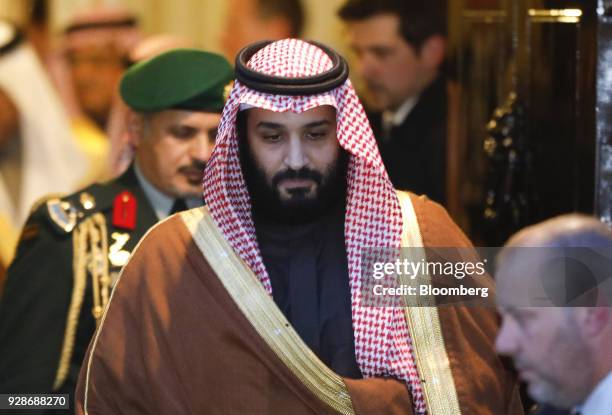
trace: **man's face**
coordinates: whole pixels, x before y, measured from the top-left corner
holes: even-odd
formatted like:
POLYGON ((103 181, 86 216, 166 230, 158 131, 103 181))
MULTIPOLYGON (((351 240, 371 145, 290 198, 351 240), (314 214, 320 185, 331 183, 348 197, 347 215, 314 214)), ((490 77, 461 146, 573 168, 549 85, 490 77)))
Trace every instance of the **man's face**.
POLYGON ((76 94, 80 105, 88 116, 102 126, 105 124, 121 77, 125 69, 125 64, 122 56, 114 47, 90 45, 86 47, 75 48, 67 53, 76 94))
POLYGON ((241 144, 241 154, 245 176, 256 205, 265 206, 269 213, 284 215, 290 218, 309 218, 330 206, 343 191, 346 186, 346 170, 347 156, 340 148, 336 134, 336 110, 330 106, 320 106, 301 113, 287 112, 275 112, 256 108, 248 110, 246 125, 246 143, 241 144))
POLYGON ((0 89, 0 151, 7 145, 9 141, 16 136, 19 128, 19 114, 17 108, 7 94, 0 89))
POLYGON ((368 103, 376 110, 393 110, 400 106, 407 98, 419 94, 431 81, 437 68, 432 66, 430 62, 414 49, 400 34, 400 20, 397 15, 385 13, 376 15, 367 19, 349 22, 347 27, 349 44, 355 55, 357 64, 356 68, 366 84, 368 103))
POLYGON ((200 197, 202 190, 202 179, 205 166, 211 154, 218 124, 220 120, 220 114, 181 110, 167 110, 135 119, 136 128, 134 133, 137 163, 146 178, 159 190, 171 197, 200 197))
POLYGON ((528 384, 528 393, 536 402, 549 404, 562 408, 569 408, 579 403, 588 395, 589 381, 593 367, 588 347, 581 335, 581 329, 574 317, 575 309, 556 307, 526 307, 523 300, 516 295, 529 295, 528 291, 515 286, 528 286, 537 276, 529 273, 529 269, 523 261, 516 257, 501 262, 496 279, 503 281, 502 286, 498 285, 498 303, 503 320, 496 341, 496 346, 498 353, 512 357, 522 380, 528 384), (509 284, 512 280, 514 287, 505 289, 509 284))

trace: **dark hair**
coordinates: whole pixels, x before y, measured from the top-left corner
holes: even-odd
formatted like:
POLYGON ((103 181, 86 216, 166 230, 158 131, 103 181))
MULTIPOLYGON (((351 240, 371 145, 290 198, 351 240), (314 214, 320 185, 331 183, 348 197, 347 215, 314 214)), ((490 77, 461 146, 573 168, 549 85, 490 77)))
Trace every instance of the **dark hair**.
POLYGON ((434 35, 446 36, 446 29, 447 0, 348 0, 338 11, 338 16, 345 21, 358 21, 367 19, 377 15, 387 13, 397 15, 400 19, 400 33, 404 39, 418 51, 424 42, 430 37, 434 35))
POLYGON ((248 112, 248 110, 242 110, 237 113, 235 122, 236 126, 236 136, 239 142, 246 140, 246 135, 248 112))
POLYGON ((281 16, 287 19, 290 25, 291 37, 300 37, 304 26, 305 15, 303 7, 300 0, 258 0, 258 11, 259 15, 265 18, 281 16))
POLYGON ((49 20, 49 7, 48 0, 32 0, 30 5, 29 14, 30 23, 37 24, 47 24, 49 20))

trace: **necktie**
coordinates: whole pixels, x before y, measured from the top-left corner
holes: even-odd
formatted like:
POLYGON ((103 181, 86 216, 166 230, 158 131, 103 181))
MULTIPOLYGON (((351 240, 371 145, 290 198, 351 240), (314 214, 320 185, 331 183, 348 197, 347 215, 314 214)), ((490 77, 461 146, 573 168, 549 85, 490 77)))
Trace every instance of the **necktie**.
POLYGON ((172 206, 171 210, 169 214, 170 215, 183 211, 188 209, 188 208, 184 200, 185 199, 177 198, 174 202, 172 206))

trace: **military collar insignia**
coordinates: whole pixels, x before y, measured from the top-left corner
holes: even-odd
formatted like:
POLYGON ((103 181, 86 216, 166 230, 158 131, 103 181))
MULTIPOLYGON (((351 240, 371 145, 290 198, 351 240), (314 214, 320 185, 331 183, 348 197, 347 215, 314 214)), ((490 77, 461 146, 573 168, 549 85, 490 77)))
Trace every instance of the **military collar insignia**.
POLYGON ((127 191, 123 191, 114 198, 113 204, 112 223, 114 227, 127 230, 134 230, 136 226, 137 212, 137 200, 133 193, 127 191))

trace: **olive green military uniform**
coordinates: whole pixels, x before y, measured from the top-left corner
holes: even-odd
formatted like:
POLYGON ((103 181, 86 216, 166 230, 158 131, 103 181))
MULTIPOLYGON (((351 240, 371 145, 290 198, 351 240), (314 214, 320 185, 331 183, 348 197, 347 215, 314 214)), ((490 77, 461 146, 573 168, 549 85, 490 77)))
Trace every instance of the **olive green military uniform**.
MULTIPOLYGON (((82 361, 91 338, 108 302, 114 282, 139 240, 158 219, 133 166, 120 177, 107 183, 94 185, 67 197, 49 197, 34 208, 22 232, 15 259, 8 269, 5 289, 0 301, 0 393, 70 393, 71 401, 82 361)), ((172 109, 218 113, 222 110, 233 72, 228 62, 219 55, 192 49, 176 49, 132 66, 123 77, 120 87, 121 97, 132 110, 142 113, 152 113, 172 109)))
POLYGON ((40 203, 30 216, 23 230, 15 259, 9 268, 5 292, 0 305, 0 389, 3 393, 14 392, 72 392, 75 387, 82 359, 119 271, 140 239, 151 226, 157 222, 157 218, 137 179, 133 167, 117 179, 105 184, 96 184, 65 198, 50 198, 40 203), (133 229, 113 225, 113 216, 130 209, 135 201, 133 229))

